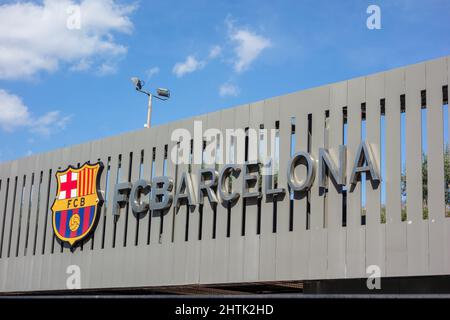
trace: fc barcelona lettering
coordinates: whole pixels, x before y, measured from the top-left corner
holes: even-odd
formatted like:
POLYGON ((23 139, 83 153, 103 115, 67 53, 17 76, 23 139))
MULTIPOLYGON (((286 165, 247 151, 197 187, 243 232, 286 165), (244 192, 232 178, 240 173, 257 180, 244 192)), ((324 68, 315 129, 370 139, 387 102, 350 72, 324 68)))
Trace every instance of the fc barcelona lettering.
POLYGON ((103 167, 101 162, 94 164, 87 163, 79 168, 69 166, 66 170, 57 172, 56 177, 58 185, 56 197, 52 207, 54 232, 57 238, 64 242, 68 242, 72 246, 90 235, 95 228, 99 209, 102 203, 101 197, 98 189, 100 177, 103 167))

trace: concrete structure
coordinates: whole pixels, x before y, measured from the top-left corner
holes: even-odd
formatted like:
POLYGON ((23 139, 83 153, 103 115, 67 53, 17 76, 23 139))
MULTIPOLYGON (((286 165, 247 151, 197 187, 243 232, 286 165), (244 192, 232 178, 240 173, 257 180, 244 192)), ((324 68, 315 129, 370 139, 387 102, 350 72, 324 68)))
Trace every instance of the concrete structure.
MULTIPOLYGON (((368 265, 378 265, 383 277, 437 276, 450 275, 450 218, 446 216, 444 164, 444 128, 443 107, 447 102, 450 67, 449 56, 410 66, 302 91, 155 127, 70 147, 9 162, 0 165, 0 292, 20 292, 66 290, 67 266, 77 265, 81 268, 81 289, 132 288, 166 286, 257 283, 272 281, 299 281, 365 278, 368 265), (319 148, 326 147, 334 159, 338 159, 338 145, 347 145, 347 182, 350 177, 356 150, 362 140, 362 127, 367 142, 371 146, 382 183, 377 185, 365 180, 342 192, 330 184, 326 192, 319 189, 319 179, 315 179, 310 191, 293 199, 287 190, 286 196, 258 201, 238 201, 230 207, 219 204, 215 210, 206 199, 204 206, 171 208, 163 217, 156 212, 136 217, 128 205, 117 219, 113 217, 111 204, 116 183, 167 175, 176 178, 188 169, 186 165, 176 165, 166 159, 175 142, 170 141, 170 133, 178 127, 193 130, 193 120, 202 120, 204 128, 279 128, 279 166, 278 185, 286 186, 287 165, 292 154, 297 151, 307 151, 317 160, 319 148), (104 163, 100 189, 105 192, 105 202, 93 237, 72 251, 54 239, 50 209, 56 192, 55 172, 68 166, 99 161, 104 163), (421 112, 426 107, 426 135, 428 179, 427 219, 423 219, 422 151, 421 112), (401 167, 402 157, 406 162, 406 197, 407 219, 402 222, 401 167), (404 109, 406 154, 401 154, 401 125, 402 109, 404 109), (386 223, 380 218, 385 205, 386 223)), ((258 157, 258 147, 249 146, 248 157, 258 157)), ((191 170, 194 177, 201 165, 193 164, 191 170)), ((242 173, 233 183, 242 186, 242 173)))

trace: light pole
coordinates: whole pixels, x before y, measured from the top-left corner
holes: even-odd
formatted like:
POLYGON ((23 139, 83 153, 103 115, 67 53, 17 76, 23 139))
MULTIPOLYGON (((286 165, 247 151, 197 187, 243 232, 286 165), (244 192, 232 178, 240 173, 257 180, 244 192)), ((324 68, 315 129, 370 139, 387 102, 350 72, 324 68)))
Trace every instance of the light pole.
POLYGON ((131 80, 135 86, 136 91, 142 92, 148 96, 148 103, 147 122, 144 127, 150 128, 151 126, 152 101, 153 97, 163 101, 168 100, 170 97, 170 92, 168 89, 162 88, 157 88, 156 91, 156 95, 142 89, 145 83, 143 81, 136 77, 132 77, 131 80))

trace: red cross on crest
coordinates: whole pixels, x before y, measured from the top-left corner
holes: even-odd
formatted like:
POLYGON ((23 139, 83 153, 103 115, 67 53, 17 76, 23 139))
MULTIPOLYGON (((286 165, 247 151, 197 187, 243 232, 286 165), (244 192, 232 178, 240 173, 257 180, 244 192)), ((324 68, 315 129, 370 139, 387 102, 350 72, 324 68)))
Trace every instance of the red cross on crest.
POLYGON ((78 175, 77 173, 73 173, 70 171, 63 175, 61 177, 61 183, 60 188, 59 199, 62 199, 73 198, 77 196, 77 181, 78 175))

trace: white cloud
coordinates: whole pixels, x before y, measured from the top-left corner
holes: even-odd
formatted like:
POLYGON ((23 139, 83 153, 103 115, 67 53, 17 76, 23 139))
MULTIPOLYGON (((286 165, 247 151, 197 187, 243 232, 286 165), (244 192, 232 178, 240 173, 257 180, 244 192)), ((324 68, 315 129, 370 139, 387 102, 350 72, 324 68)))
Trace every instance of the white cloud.
POLYGON ((232 96, 236 96, 240 93, 240 89, 235 85, 227 82, 227 83, 222 84, 219 88, 219 94, 221 97, 232 96))
POLYGON ((147 80, 158 74, 160 70, 158 67, 153 67, 149 69, 146 72, 147 80))
POLYGON ((105 62, 100 65, 97 70, 97 75, 102 76, 104 76, 114 74, 117 72, 117 65, 113 63, 107 63, 105 62))
POLYGON ((206 63, 202 61, 198 61, 194 56, 190 55, 189 55, 184 62, 179 62, 175 64, 172 70, 172 71, 177 77, 181 77, 188 73, 191 73, 204 67, 206 63))
POLYGON ((54 132, 65 128, 66 125, 70 119, 70 116, 64 116, 60 114, 60 111, 51 111, 40 117, 33 117, 28 108, 23 102, 21 98, 2 89, 0 89, 0 128, 7 132, 11 132, 18 128, 24 127, 29 129, 31 132, 47 136, 54 132))
POLYGON ((86 71, 90 69, 92 64, 92 62, 86 59, 81 59, 79 62, 71 66, 70 69, 72 71, 86 71))
POLYGON ((210 49, 210 51, 208 57, 210 59, 214 59, 218 57, 221 53, 222 52, 222 48, 220 46, 216 45, 214 46, 210 49))
POLYGON ((236 60, 234 63, 234 70, 237 72, 241 72, 246 70, 251 64, 262 52, 264 50, 272 46, 270 39, 266 38, 251 31, 246 28, 239 28, 235 27, 231 21, 227 20, 228 32, 229 39, 236 44, 234 49, 236 56, 236 60))
POLYGON ((42 71, 51 72, 57 70, 60 64, 67 64, 72 65, 71 70, 87 70, 94 59, 101 65, 105 58, 118 57, 126 53, 127 48, 114 40, 114 33, 130 33, 133 26, 129 18, 135 7, 131 5, 119 5, 113 0, 83 0, 79 4, 79 17, 71 10, 78 2, 71 0, 46 0, 41 3, 29 2, 0 5, 0 79, 16 79, 29 78, 42 71), (68 28, 74 20, 79 24, 79 28, 68 28))
POLYGON ((181 77, 186 74, 191 73, 204 68, 210 61, 218 57, 222 53, 222 49, 219 45, 215 45, 210 48, 208 56, 203 60, 199 60, 195 57, 193 55, 189 55, 184 62, 179 62, 174 65, 172 71, 177 77, 181 77))
POLYGON ((23 103, 20 97, 10 94, 6 91, 0 88, 0 127, 5 131, 11 132, 17 127, 29 125, 31 118, 30 114, 27 107, 23 103))
POLYGON ((65 129, 65 128, 71 117, 72 116, 62 116, 59 111, 52 111, 34 120, 30 127, 30 131, 36 133, 46 136, 50 135, 51 133, 65 129))

